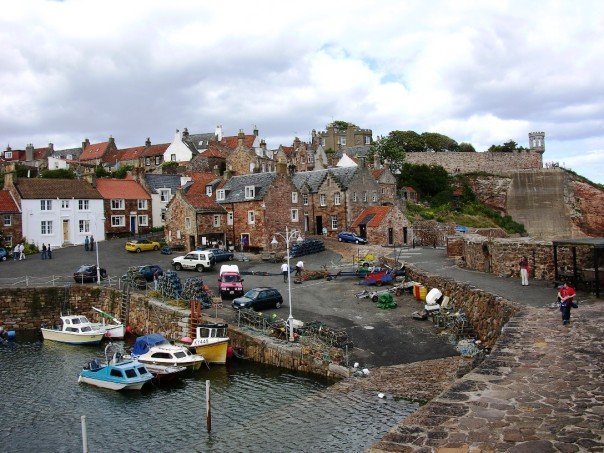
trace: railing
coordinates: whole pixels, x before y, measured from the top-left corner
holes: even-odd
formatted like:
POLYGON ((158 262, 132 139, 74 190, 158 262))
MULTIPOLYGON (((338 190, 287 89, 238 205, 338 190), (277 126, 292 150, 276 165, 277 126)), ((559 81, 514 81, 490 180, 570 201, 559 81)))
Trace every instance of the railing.
MULTIPOLYGON (((10 278, 4 277, 0 277, 0 287, 5 288, 41 287, 51 287, 80 286, 89 285, 92 283, 85 283, 75 280, 73 275, 30 276, 25 276, 10 278)), ((121 277, 113 276, 109 276, 102 280, 100 284, 93 282, 92 284, 99 286, 121 289, 124 285, 124 281, 121 277)), ((145 288, 140 290, 147 292, 153 290, 153 284, 146 283, 145 288)))

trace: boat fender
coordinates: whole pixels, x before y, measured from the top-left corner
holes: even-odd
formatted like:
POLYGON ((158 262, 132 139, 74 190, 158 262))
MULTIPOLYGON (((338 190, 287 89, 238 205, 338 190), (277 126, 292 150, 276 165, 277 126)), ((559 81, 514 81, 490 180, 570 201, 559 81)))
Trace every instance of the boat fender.
POLYGON ((192 344, 193 340, 190 337, 186 336, 182 338, 181 339, 180 341, 185 344, 192 344))
POLYGON ((7 339, 10 340, 14 340, 16 336, 16 332, 14 330, 10 330, 6 332, 7 339))
POLYGON ((132 332, 132 328, 131 326, 127 326, 125 330, 127 332, 125 333, 131 334, 132 332))
POLYGON ((230 345, 227 349, 227 355, 226 353, 227 360, 233 359, 232 358, 234 354, 233 348, 230 345))

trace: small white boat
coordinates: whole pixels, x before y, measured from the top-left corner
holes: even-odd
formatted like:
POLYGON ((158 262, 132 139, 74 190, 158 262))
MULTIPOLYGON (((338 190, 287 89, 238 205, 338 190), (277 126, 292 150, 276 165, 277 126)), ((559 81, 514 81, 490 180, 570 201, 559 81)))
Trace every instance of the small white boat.
POLYGON ((154 365, 179 366, 194 370, 198 370, 204 362, 204 358, 199 355, 191 353, 187 347, 172 345, 161 334, 151 334, 138 337, 132 350, 132 357, 145 364, 154 365))
POLYGON ((105 331, 94 328, 85 316, 77 315, 69 315, 67 316, 61 316, 62 326, 51 328, 42 327, 41 329, 44 340, 54 341, 71 344, 84 345, 90 345, 99 344, 105 335, 105 331))
POLYGON ((101 323, 92 323, 93 328, 105 331, 105 337, 112 339, 123 339, 125 335, 125 327, 121 321, 110 314, 103 311, 97 308, 93 307, 91 308, 99 313, 101 317, 101 323), (110 323, 106 323, 106 319, 110 321, 110 323))

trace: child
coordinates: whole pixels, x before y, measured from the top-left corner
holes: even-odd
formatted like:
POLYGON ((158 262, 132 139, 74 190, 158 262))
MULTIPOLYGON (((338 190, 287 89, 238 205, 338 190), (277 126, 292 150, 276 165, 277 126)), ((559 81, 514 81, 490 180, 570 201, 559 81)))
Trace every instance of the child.
POLYGON ((563 325, 568 325, 570 322, 570 318, 571 308, 578 308, 578 305, 572 300, 576 294, 575 289, 571 286, 564 282, 558 293, 558 297, 560 300, 560 310, 562 314, 563 325))

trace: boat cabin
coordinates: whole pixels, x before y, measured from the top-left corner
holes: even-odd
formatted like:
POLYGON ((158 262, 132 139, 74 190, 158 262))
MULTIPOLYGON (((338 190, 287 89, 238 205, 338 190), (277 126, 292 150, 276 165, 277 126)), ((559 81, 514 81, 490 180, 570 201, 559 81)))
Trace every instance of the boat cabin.
POLYGON ((77 316, 67 316, 61 317, 63 322, 63 326, 62 330, 65 332, 78 333, 87 333, 92 332, 97 330, 93 329, 88 319, 84 316, 77 316))
POLYGON ((201 325, 196 328, 196 338, 223 338, 228 337, 228 324, 220 323, 216 323, 212 324, 205 324, 201 325))

